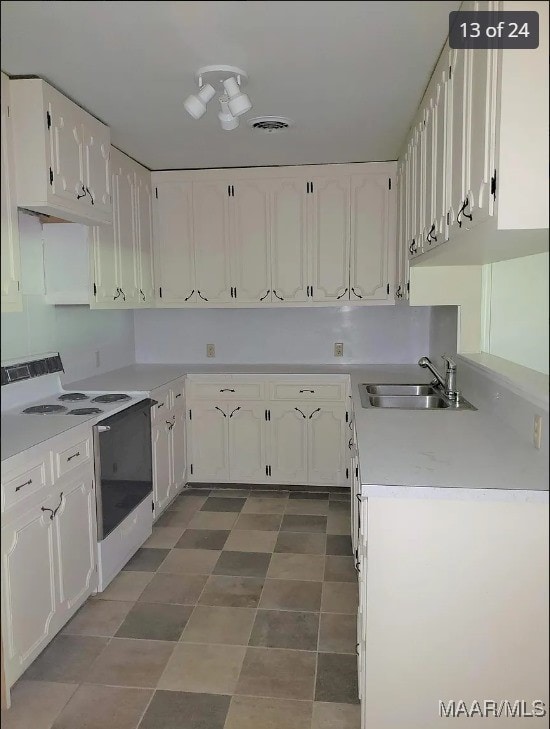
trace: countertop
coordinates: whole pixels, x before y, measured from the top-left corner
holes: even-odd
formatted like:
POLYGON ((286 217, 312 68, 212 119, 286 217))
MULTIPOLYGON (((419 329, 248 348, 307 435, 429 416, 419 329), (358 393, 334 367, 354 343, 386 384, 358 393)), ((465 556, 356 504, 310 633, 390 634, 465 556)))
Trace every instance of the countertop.
MULTIPOLYGON (((373 409, 362 409, 358 385, 364 382, 428 382, 431 375, 414 365, 305 365, 136 364, 65 385, 67 390, 152 390, 188 374, 334 374, 349 375, 356 423, 361 479, 365 493, 373 495, 400 493, 400 487, 417 487, 416 495, 420 495, 426 489, 461 489, 477 491, 480 498, 491 490, 520 492, 535 491, 548 495, 548 462, 528 443, 522 441, 517 433, 483 410, 479 403, 473 402, 478 411, 416 411, 373 409)), ((10 443, 18 442, 16 452, 30 446, 68 429, 66 418, 53 416, 33 418, 26 416, 18 424, 19 416, 3 416, 2 421, 2 459, 10 452, 10 443)))
POLYGON ((74 416, 68 417, 64 415, 36 415, 2 414, 1 419, 1 459, 4 461, 19 453, 84 423, 97 419, 97 417, 83 416, 84 417, 74 416))

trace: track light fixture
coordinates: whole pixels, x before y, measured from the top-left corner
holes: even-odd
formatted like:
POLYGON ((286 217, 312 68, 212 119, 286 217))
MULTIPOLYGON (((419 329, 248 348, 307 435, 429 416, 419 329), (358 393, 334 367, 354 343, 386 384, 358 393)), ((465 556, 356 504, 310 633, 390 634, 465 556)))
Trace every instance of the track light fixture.
POLYGON ((193 118, 198 119, 205 114, 207 105, 219 88, 221 111, 217 114, 223 130, 234 130, 239 124, 239 118, 253 107, 248 96, 242 92, 242 87, 246 84, 248 77, 242 69, 232 66, 216 65, 202 67, 195 73, 195 80, 199 88, 199 93, 188 96, 184 103, 184 107, 193 118))

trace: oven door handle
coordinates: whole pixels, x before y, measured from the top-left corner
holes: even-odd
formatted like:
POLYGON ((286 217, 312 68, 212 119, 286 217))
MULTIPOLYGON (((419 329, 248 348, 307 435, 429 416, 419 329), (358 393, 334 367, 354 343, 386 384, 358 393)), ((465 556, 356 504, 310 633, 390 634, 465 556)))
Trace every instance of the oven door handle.
POLYGON ((107 426, 99 425, 95 427, 97 427, 97 431, 100 433, 112 430, 110 426, 107 426))

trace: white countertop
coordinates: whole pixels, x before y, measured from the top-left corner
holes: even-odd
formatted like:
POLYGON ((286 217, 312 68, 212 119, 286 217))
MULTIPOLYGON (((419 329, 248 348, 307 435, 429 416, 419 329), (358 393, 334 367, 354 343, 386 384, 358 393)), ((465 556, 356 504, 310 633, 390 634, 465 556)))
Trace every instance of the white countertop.
MULTIPOLYGON (((195 365, 136 364, 65 385, 66 389, 115 391, 136 390, 150 391, 187 374, 349 374, 351 378, 362 484, 373 493, 377 487, 411 486, 432 489, 507 490, 548 492, 548 462, 528 443, 522 441, 515 431, 480 409, 476 411, 410 411, 390 409, 364 409, 361 405, 358 384, 365 382, 428 382, 429 374, 414 365, 306 365, 195 365)), ((38 419, 31 424, 26 415, 19 424, 8 422, 8 436, 2 435, 2 459, 17 441, 17 452, 69 428, 65 418, 53 416, 38 419), (22 448, 18 439, 25 443, 22 448)))
POLYGON ((97 419, 91 416, 74 416, 68 417, 64 415, 40 415, 2 414, 1 419, 1 460, 4 461, 21 452, 82 424, 87 421, 97 419))

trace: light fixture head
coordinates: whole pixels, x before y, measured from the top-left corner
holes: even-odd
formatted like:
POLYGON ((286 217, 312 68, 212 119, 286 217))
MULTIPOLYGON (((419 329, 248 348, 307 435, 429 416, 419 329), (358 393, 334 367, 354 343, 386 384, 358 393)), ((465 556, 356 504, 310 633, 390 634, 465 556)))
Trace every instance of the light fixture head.
POLYGON ((239 119, 233 115, 229 109, 228 100, 228 96, 223 96, 219 99, 221 107, 221 110, 218 115, 221 125, 222 129, 228 131, 235 129, 239 126, 239 119))
POLYGON ((241 91, 238 81, 235 77, 232 76, 223 81, 223 85, 227 95, 229 98, 228 105, 229 109, 233 116, 238 117, 249 111, 252 107, 249 97, 241 91))
POLYGON ((197 95, 192 94, 185 99, 184 106, 187 111, 194 119, 198 119, 202 117, 206 111, 207 104, 214 96, 216 92, 213 86, 207 83, 201 87, 197 95))

